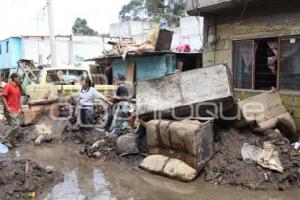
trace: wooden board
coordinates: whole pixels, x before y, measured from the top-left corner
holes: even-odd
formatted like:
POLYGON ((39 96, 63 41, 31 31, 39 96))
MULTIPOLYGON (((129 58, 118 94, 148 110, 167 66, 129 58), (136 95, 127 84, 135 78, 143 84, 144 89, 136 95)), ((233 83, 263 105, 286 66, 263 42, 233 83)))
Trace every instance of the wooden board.
POLYGON ((135 64, 136 66, 135 62, 131 61, 127 63, 129 64, 128 65, 126 69, 126 80, 132 83, 135 81, 135 64))

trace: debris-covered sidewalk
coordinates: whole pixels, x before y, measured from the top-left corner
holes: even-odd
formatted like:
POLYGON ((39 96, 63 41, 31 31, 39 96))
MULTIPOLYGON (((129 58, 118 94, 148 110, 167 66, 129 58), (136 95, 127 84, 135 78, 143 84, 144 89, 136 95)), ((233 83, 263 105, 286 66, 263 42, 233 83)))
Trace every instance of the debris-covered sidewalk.
POLYGON ((63 181, 64 179, 63 175, 59 172, 56 171, 50 166, 45 169, 41 167, 37 164, 29 160, 0 160, 0 198, 2 200, 18 200, 35 199, 43 194, 47 194, 55 185, 63 181))

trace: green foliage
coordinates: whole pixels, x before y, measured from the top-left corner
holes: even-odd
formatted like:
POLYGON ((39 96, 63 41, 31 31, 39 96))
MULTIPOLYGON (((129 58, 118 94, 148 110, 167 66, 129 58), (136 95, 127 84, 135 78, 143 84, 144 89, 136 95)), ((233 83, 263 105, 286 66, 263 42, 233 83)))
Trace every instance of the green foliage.
POLYGON ((72 31, 74 35, 82 35, 93 36, 97 36, 98 34, 98 32, 94 30, 87 25, 87 21, 85 19, 77 18, 76 18, 75 22, 72 28, 72 31))
POLYGON ((156 22, 158 22, 163 18, 169 21, 173 21, 184 15, 185 11, 185 0, 132 0, 126 5, 124 5, 119 13, 120 18, 124 21, 135 20, 139 21, 146 20, 156 22))

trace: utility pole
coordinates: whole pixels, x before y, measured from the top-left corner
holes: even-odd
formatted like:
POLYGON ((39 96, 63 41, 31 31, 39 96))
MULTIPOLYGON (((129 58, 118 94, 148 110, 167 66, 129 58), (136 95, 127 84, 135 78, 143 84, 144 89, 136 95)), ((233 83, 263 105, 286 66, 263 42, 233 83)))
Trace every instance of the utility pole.
POLYGON ((53 13, 52 4, 52 0, 47 0, 48 16, 49 34, 50 39, 50 43, 51 61, 51 67, 55 67, 57 66, 56 53, 56 48, 55 39, 54 30, 53 13))

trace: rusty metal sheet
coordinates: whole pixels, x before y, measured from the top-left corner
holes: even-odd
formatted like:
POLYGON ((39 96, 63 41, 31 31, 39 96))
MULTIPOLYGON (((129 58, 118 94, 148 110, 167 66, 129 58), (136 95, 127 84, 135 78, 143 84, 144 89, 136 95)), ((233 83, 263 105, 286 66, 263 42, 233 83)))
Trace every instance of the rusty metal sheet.
POLYGON ((216 65, 214 66, 173 74, 162 78, 139 82, 138 81, 136 91, 137 107, 137 111, 139 115, 149 114, 158 111, 162 111, 174 109, 177 110, 186 106, 189 106, 205 102, 216 102, 220 103, 225 102, 229 105, 234 102, 234 95, 231 83, 232 75, 229 69, 224 65, 216 65))

